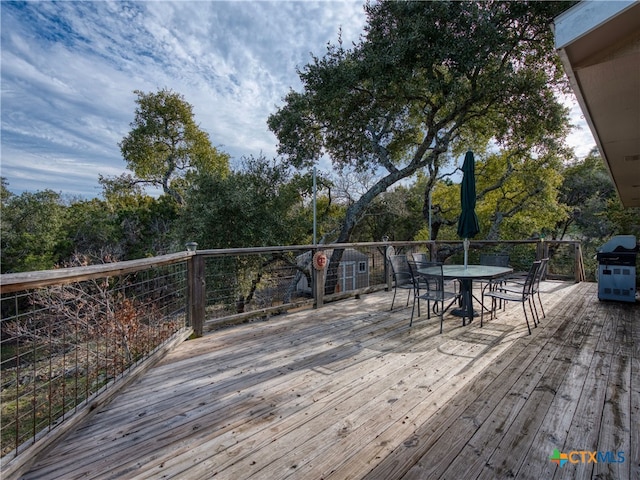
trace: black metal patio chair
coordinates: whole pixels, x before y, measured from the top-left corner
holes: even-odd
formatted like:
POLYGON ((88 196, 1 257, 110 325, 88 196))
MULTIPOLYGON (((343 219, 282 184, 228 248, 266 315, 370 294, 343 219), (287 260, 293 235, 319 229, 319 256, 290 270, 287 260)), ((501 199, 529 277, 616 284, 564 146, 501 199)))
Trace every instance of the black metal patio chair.
POLYGON ((458 298, 457 292, 449 290, 453 282, 448 282, 444 279, 442 264, 435 262, 422 262, 408 261, 409 266, 413 279, 414 289, 414 301, 410 323, 410 328, 412 325, 416 304, 418 305, 418 318, 420 315, 420 300, 426 300, 428 312, 427 318, 431 319, 431 310, 440 317, 440 334, 443 330, 443 326, 444 314, 448 309, 458 298), (445 302, 451 299, 451 303, 445 308, 445 302), (426 269, 430 273, 425 273, 426 269), (433 307, 430 305, 433 301, 433 307))
POLYGON ((491 313, 491 319, 493 319, 496 311, 496 303, 498 300, 504 303, 509 302, 518 302, 522 303, 526 322, 529 334, 531 334, 531 330, 526 307, 528 305, 534 322, 534 326, 537 327, 537 315, 534 311, 534 307, 532 302, 533 292, 533 287, 541 261, 533 262, 525 280, 521 285, 519 289, 505 287, 505 285, 488 283, 483 289, 482 294, 481 323, 481 328, 483 325, 483 321, 485 306, 485 297, 491 298, 491 307, 489 310, 491 313))
MULTIPOLYGON (((544 258, 539 261, 540 264, 535 276, 532 287, 532 301, 535 312, 536 319, 539 324, 541 319, 547 318, 544 310, 542 300, 540 296, 540 284, 546 277, 548 266, 549 258, 544 258), (537 298, 542 314, 542 316, 539 315, 535 299, 537 298)), ((511 291, 519 291, 526 280, 528 272, 517 272, 505 278, 503 285, 503 289, 511 291)))
POLYGON ((407 301, 406 306, 408 307, 410 295, 414 290, 413 278, 408 263, 406 255, 390 255, 389 260, 392 270, 394 291, 391 308, 392 311, 394 305, 396 296, 399 290, 407 290, 407 301))

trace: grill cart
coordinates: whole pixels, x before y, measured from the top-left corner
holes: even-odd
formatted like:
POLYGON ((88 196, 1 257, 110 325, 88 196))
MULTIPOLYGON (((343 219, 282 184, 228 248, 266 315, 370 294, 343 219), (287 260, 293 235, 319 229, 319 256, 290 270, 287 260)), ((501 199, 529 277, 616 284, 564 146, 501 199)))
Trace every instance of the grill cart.
POLYGON ((634 235, 621 235, 613 237, 601 247, 597 254, 598 268, 598 300, 615 300, 629 302, 635 302, 636 286, 636 256, 639 249, 634 235))

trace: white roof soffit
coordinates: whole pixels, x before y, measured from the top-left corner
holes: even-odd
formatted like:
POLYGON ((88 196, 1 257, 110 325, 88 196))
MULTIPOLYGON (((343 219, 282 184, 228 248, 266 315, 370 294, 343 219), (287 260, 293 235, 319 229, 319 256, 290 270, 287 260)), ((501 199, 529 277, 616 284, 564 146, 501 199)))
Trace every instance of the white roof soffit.
POLYGON ((556 18, 554 27, 556 46, 577 99, 608 168, 624 207, 640 207, 640 0, 607 1, 583 0, 556 18))

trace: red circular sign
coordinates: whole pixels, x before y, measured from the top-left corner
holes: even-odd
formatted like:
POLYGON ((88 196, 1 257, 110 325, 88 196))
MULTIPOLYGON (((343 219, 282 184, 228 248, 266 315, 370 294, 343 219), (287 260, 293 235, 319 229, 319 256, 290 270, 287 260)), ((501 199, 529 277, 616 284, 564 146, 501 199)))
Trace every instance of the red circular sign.
POLYGON ((326 266, 327 262, 327 258, 323 251, 319 251, 314 254, 313 259, 313 265, 316 270, 323 270, 326 266))

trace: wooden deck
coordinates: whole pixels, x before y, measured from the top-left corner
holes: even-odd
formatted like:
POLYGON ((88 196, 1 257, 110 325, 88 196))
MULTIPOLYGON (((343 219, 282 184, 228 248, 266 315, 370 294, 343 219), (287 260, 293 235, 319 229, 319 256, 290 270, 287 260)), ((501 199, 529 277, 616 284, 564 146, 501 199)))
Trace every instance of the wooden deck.
POLYGON ((438 334, 439 320, 423 316, 409 329, 410 310, 401 306, 390 313, 391 292, 384 292, 227 329, 182 344, 143 377, 34 464, 25 479, 59 478, 302 479, 523 479, 580 478, 640 479, 640 304, 598 303, 595 283, 544 282, 547 318, 528 336, 520 304, 513 304, 481 329, 479 320, 464 328, 457 317, 445 318, 445 334, 438 334), (561 468, 549 459, 555 448, 572 459, 561 468), (595 464, 589 455, 570 452, 597 452, 595 464))

